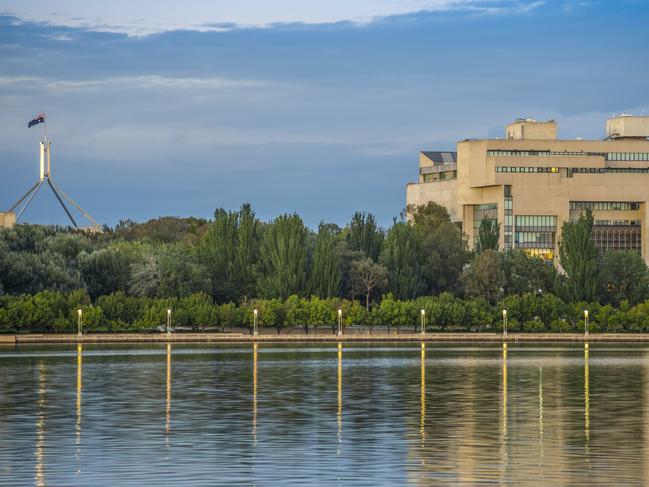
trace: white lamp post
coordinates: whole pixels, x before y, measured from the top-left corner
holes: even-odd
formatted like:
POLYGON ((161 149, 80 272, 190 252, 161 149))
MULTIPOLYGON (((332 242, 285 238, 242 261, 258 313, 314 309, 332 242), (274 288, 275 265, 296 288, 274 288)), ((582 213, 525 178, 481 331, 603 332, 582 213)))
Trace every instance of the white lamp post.
POLYGON ((338 336, 342 336, 342 309, 340 308, 338 308, 338 336))
POLYGON ((170 335, 171 331, 171 316, 172 312, 171 308, 168 308, 167 311, 167 327, 166 325, 167 330, 166 331, 168 336, 170 335))
POLYGON ((589 314, 588 310, 584 310, 584 316, 585 328, 584 333, 585 337, 588 337, 589 333, 588 328, 588 320, 589 314))
POLYGON ((503 337, 507 337, 507 310, 505 309, 504 308, 502 312, 503 320, 503 337))
POLYGON ((258 336, 257 324, 258 320, 258 310, 255 308, 253 311, 253 336, 258 336))
POLYGON ((421 315, 421 335, 423 336, 425 333, 425 309, 421 309, 420 313, 421 315))
POLYGON ((82 314, 82 310, 80 307, 77 311, 78 313, 78 337, 81 337, 82 335, 82 324, 83 324, 82 320, 83 320, 82 314))

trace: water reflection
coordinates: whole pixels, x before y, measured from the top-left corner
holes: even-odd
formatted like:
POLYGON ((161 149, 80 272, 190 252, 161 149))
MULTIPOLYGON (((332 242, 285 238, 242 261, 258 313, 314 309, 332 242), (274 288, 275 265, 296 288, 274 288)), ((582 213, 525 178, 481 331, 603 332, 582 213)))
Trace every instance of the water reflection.
POLYGON ((350 487, 400 485, 567 485, 576 486, 649 485, 649 346, 598 344, 592 360, 585 345, 513 344, 511 353, 502 343, 483 345, 453 345, 417 342, 405 345, 352 343, 344 347, 336 342, 328 345, 265 345, 243 344, 81 345, 0 349, 0 485, 136 485, 144 487, 187 483, 207 485, 216 481, 223 485, 345 485, 350 487), (171 430, 173 388, 173 437, 171 430))
POLYGON ((77 476, 80 472, 80 452, 81 430, 82 406, 82 378, 83 356, 83 348, 82 344, 77 344, 77 372, 76 395, 76 449, 77 471, 77 476))
POLYGON ((253 388, 252 411, 252 424, 253 446, 256 447, 257 443, 257 372, 258 350, 258 344, 253 342, 253 388))
POLYGON ((507 386, 508 376, 507 361, 508 347, 507 343, 502 343, 502 364, 501 377, 502 383, 501 387, 502 391, 501 406, 502 411, 501 420, 501 436, 500 440, 501 458, 501 479, 505 476, 508 464, 508 395, 507 386))
POLYGON ((586 449, 588 450, 590 435, 590 389, 589 366, 589 344, 585 342, 584 347, 584 429, 586 444, 586 449))
POLYGON ((539 440, 540 454, 541 460, 544 456, 543 443, 543 370, 541 366, 539 366, 539 410, 538 414, 539 430, 539 440))
POLYGON ((339 456, 341 452, 342 432, 342 388, 342 342, 338 342, 338 351, 337 386, 338 396, 337 423, 338 429, 337 427, 338 448, 337 453, 339 456))
MULTIPOLYGON (((420 447, 424 449, 425 443, 425 420, 426 408, 425 410, 426 399, 425 356, 426 355, 425 344, 424 342, 421 343, 420 374, 421 378, 420 395, 420 447)), ((422 463, 424 462, 424 458, 422 456, 422 463)))
POLYGON ((167 343, 166 348, 166 362, 167 366, 166 371, 166 399, 165 416, 166 420, 165 431, 165 445, 168 451, 170 444, 170 430, 171 408, 171 357, 172 347, 171 343, 167 343))
POLYGON ((41 360, 38 364, 38 393, 36 421, 35 470, 35 484, 40 487, 45 485, 44 453, 45 441, 45 413, 46 400, 45 396, 46 390, 46 365, 41 360))

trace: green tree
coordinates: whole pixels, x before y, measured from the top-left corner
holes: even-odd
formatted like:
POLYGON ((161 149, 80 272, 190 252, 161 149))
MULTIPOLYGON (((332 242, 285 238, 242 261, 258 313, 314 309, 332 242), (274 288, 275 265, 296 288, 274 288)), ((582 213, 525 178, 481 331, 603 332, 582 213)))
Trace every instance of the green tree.
POLYGON ((542 259, 538 257, 528 255, 524 250, 518 249, 512 249, 501 253, 502 269, 505 275, 505 295, 516 294, 522 294, 528 292, 537 292, 546 293, 552 291, 552 287, 555 271, 551 262, 542 259))
POLYGON ((464 289, 465 296, 472 298, 482 298, 493 304, 502 297, 505 284, 505 276, 502 269, 500 256, 495 250, 486 250, 482 253, 477 255, 473 263, 463 273, 461 279, 464 289))
POLYGON ((327 298, 339 295, 341 288, 341 281, 340 258, 336 248, 336 236, 328 227, 321 223, 317 234, 309 279, 309 288, 312 294, 327 298))
POLYGON ((641 255, 636 252, 609 251, 602 253, 599 268, 599 279, 598 294, 601 302, 613 304, 618 307, 623 300, 628 300, 630 304, 634 305, 649 298, 649 279, 648 270, 641 255))
POLYGON ((565 221, 562 226, 562 234, 559 243, 559 262, 566 275, 557 277, 556 284, 558 292, 568 300, 573 302, 582 301, 591 301, 595 298, 598 280, 598 253, 591 236, 593 221, 592 211, 588 210, 585 214, 581 215, 577 221, 565 221))
POLYGON ((416 234, 412 226, 404 222, 395 221, 387 234, 380 260, 381 264, 388 270, 388 289, 398 299, 413 299, 425 290, 425 286, 418 260, 418 248, 416 234))
POLYGON ((467 244, 459 227, 451 222, 447 210, 442 206, 431 202, 426 205, 408 209, 412 215, 412 224, 417 235, 419 254, 419 259, 428 294, 436 294, 446 291, 457 291, 459 286, 459 278, 463 269, 470 257, 467 244))
POLYGON ((363 295, 365 299, 365 306, 367 311, 369 311, 370 299, 374 295, 387 287, 388 283, 388 274, 387 270, 383 265, 375 263, 371 258, 365 258, 364 259, 353 261, 351 273, 352 288, 355 295, 363 295))
POLYGON ((260 259, 262 274, 258 284, 259 295, 269 298, 278 298, 285 299, 292 294, 304 295, 307 279, 307 237, 308 231, 300 217, 294 214, 292 215, 283 215, 274 220, 265 231, 262 241, 261 259, 260 259))
POLYGON ((500 226, 497 220, 489 219, 485 219, 481 221, 478 231, 478 236, 476 246, 476 252, 481 253, 487 250, 498 250, 498 244, 500 236, 500 226))
POLYGON ((380 255, 384 238, 383 232, 378 226, 374 216, 370 213, 356 212, 353 216, 348 229, 347 236, 347 241, 349 245, 349 249, 353 251, 361 251, 376 262, 380 255))

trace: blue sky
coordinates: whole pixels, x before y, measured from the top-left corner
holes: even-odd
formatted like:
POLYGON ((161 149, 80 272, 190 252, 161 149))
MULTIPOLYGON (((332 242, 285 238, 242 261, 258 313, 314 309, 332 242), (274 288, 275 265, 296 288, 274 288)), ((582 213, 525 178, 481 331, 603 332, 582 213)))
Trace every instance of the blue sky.
MULTIPOLYGON (((641 0, 584 1, 480 0, 367 0, 351 1, 268 0, 163 2, 150 0, 101 2, 84 0, 5 0, 0 9, 0 206, 5 210, 37 176, 38 128, 25 129, 26 122, 39 111, 48 112, 56 181, 100 222, 113 225, 122 218, 141 220, 166 215, 210 217, 216 207, 236 208, 248 200, 264 220, 294 210, 312 227, 322 220, 345 224, 356 210, 372 211, 385 226, 405 205, 405 183, 416 180, 418 150, 453 149, 456 141, 468 137, 501 136, 506 123, 517 117, 556 118, 561 137, 601 138, 607 116, 620 112, 649 113, 648 2, 641 0)), ((64 214, 55 208, 53 197, 44 192, 25 215, 25 221, 65 223, 64 214)))

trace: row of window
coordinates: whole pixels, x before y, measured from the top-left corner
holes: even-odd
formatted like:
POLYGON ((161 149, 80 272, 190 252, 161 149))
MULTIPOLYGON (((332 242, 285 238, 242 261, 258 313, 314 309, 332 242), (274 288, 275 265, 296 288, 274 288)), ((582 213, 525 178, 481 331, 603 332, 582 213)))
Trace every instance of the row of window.
POLYGON ((569 210, 587 209, 605 211, 634 211, 639 210, 640 203, 634 202, 604 202, 582 201, 570 201, 569 206, 569 210))
POLYGON ((624 251, 632 251, 641 252, 641 228, 638 226, 618 227, 596 226, 593 227, 592 236, 594 243, 599 250, 624 251))
POLYGON ((557 216, 549 215, 515 215, 515 224, 517 228, 524 227, 547 227, 556 228, 557 222, 557 216))
POLYGON ((559 173, 559 167, 522 167, 500 166, 496 166, 496 173, 559 173))
MULTIPOLYGON (((566 168, 568 178, 575 173, 601 174, 610 173, 649 173, 649 168, 603 168, 582 167, 578 168, 566 168)), ((555 167, 530 167, 496 166, 495 171, 498 173, 559 173, 561 168, 555 167)))
POLYGON ((641 224, 640 220, 594 220, 594 225, 597 226, 640 226, 641 224))
POLYGON ((498 157, 521 157, 558 156, 568 156, 595 157, 599 156, 603 157, 608 161, 649 161, 649 152, 642 152, 638 153, 630 152, 597 152, 575 151, 559 151, 509 150, 487 150, 487 156, 498 157))
POLYGON ((611 161, 649 161, 649 153, 628 153, 615 152, 611 153, 606 153, 606 160, 611 161))

